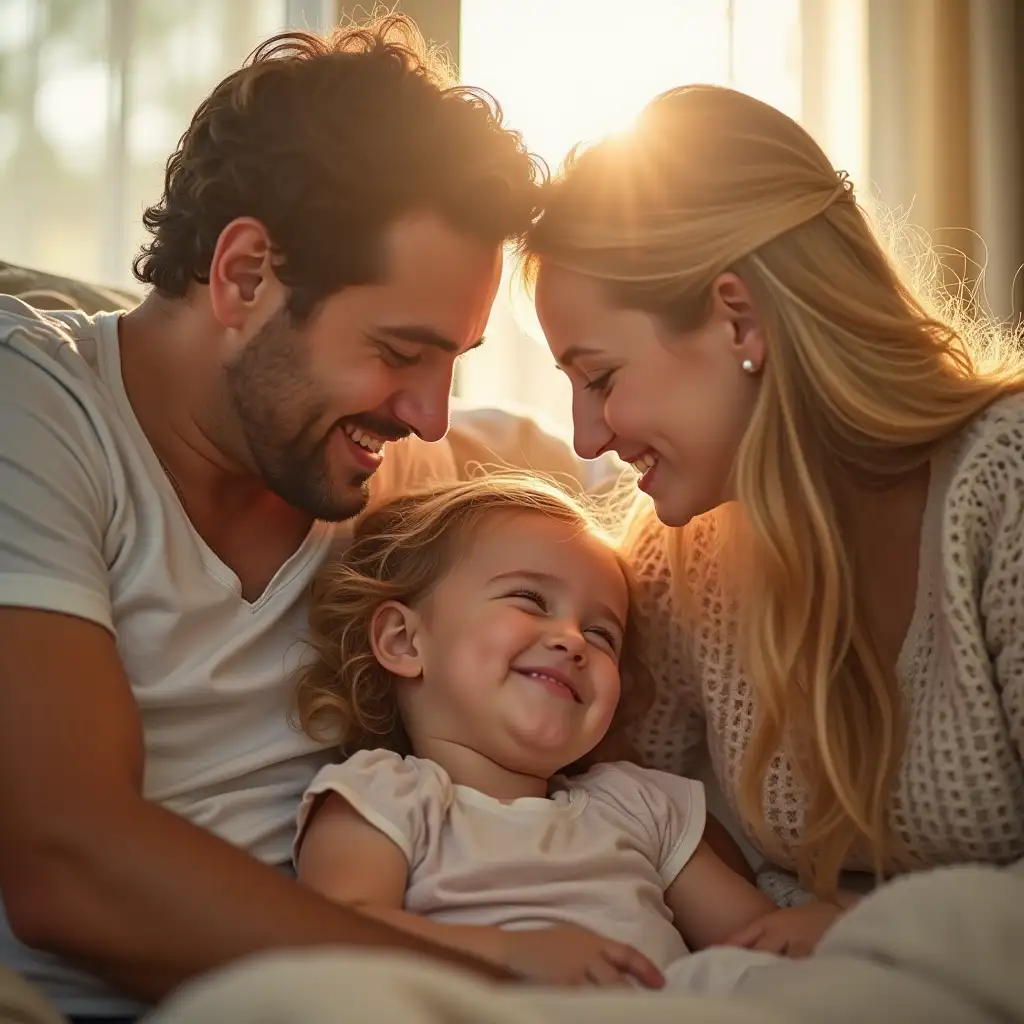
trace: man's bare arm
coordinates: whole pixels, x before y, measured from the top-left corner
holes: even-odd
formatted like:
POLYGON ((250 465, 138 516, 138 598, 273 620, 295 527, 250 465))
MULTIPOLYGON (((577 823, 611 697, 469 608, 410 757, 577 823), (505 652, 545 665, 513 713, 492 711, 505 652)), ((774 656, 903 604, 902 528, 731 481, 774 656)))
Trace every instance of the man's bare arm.
POLYGON ((271 948, 336 944, 389 948, 432 956, 489 977, 507 977, 495 968, 391 928, 314 894, 239 850, 142 797, 143 751, 140 717, 111 635, 98 625, 60 614, 0 607, 0 887, 12 929, 27 944, 65 956, 139 998, 155 1001, 185 979, 248 954, 271 948))

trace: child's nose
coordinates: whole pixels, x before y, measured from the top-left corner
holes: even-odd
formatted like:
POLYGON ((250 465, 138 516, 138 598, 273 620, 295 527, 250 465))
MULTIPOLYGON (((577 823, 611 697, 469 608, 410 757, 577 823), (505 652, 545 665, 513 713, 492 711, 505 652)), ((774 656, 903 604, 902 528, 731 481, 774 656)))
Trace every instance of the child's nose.
POLYGON ((574 663, 581 663, 585 661, 586 651, 586 641, 578 629, 564 628, 552 637, 550 643, 552 649, 562 651, 571 658, 574 663))

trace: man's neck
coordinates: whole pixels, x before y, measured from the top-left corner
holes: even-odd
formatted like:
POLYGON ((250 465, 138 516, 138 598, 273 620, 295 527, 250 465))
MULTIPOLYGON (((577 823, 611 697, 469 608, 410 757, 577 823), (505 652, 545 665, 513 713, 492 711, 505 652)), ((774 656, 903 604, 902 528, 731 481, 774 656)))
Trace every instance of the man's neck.
POLYGON ((313 525, 312 518, 286 504, 247 466, 239 429, 219 410, 229 407, 222 383, 220 327, 196 305, 151 298, 120 320, 119 333, 122 373, 126 393, 138 421, 195 531, 238 579, 246 600, 258 599, 275 574, 302 543, 313 525))
POLYGON ((119 335, 122 372, 126 393, 139 423, 156 455, 184 501, 205 498, 219 505, 235 506, 261 500, 266 495, 266 486, 245 464, 244 446, 221 409, 227 408, 221 375, 219 325, 197 304, 152 295, 120 320, 119 335))

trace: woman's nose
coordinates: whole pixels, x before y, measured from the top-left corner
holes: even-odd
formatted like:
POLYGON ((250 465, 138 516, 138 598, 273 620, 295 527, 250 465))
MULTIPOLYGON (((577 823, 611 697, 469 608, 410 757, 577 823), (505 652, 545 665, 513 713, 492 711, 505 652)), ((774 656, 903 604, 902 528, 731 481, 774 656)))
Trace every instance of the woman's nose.
POLYGON ((592 404, 584 400, 574 400, 573 407, 574 449, 577 455, 584 460, 596 459, 607 449, 613 437, 612 433, 599 409, 595 409, 592 404))

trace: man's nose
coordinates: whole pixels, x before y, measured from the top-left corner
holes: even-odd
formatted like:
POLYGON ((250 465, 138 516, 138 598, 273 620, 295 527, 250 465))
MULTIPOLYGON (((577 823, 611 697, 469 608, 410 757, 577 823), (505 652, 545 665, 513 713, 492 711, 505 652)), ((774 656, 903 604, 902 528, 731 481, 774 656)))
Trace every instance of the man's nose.
POLYGON ((452 376, 450 371, 443 375, 418 380, 398 396, 393 404, 394 413, 407 427, 425 441, 432 442, 441 440, 447 432, 449 425, 452 376))

